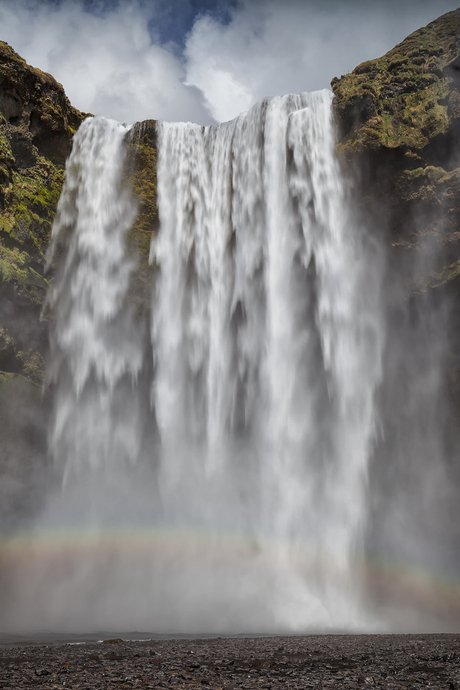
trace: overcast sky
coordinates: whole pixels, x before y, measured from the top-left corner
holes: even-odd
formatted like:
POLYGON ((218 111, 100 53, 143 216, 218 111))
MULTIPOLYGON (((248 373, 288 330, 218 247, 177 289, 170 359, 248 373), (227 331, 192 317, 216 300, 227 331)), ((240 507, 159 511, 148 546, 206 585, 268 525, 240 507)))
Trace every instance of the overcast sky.
POLYGON ((328 88, 332 78, 350 71, 362 61, 381 56, 410 33, 457 6, 455 1, 441 0, 220 0, 0 0, 0 36, 31 64, 51 73, 64 87, 73 105, 80 109, 129 123, 143 119, 188 120, 203 124, 231 119, 265 96, 328 88))

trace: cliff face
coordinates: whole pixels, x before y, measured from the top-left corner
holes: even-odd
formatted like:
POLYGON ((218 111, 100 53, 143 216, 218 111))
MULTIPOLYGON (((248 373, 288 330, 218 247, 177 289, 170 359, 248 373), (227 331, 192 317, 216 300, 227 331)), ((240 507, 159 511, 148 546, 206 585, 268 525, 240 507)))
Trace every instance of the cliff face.
MULTIPOLYGON (((42 388, 49 345, 48 322, 51 317, 45 307, 46 294, 55 266, 45 273, 45 254, 50 241, 51 229, 63 183, 65 162, 71 151, 73 135, 86 115, 72 107, 61 85, 50 75, 30 66, 5 43, 0 41, 0 429, 0 524, 4 527, 33 513, 46 487, 39 489, 46 473, 42 471, 48 461, 46 433, 49 410, 48 392, 43 398, 42 388)), ((156 226, 156 145, 155 122, 150 121, 136 125, 128 136, 125 178, 138 205, 138 213, 128 238, 128 249, 139 265, 132 278, 130 296, 139 316, 145 318, 149 310, 153 271, 149 264, 150 237, 156 226)))
MULTIPOLYGON (((338 154, 346 171, 354 173, 356 198, 363 214, 365 230, 381 243, 386 261, 383 286, 387 345, 383 364, 384 382, 378 398, 378 414, 385 432, 376 440, 374 458, 370 471, 370 529, 366 536, 368 553, 399 563, 423 562, 424 554, 433 555, 440 570, 458 573, 460 536, 457 528, 443 527, 458 524, 460 401, 460 10, 453 11, 418 30, 382 57, 359 65, 352 73, 333 80, 334 106, 339 132, 338 154)), ((394 582, 369 579, 374 601, 394 601, 394 582)))
POLYGON ((410 292, 418 292, 454 281, 456 291, 460 267, 460 149, 460 9, 445 15, 415 32, 383 57, 360 64, 352 73, 333 80, 334 105, 340 136, 339 153, 348 164, 355 162, 361 173, 363 206, 377 217, 385 217, 387 236, 385 240, 392 250, 391 261, 398 263, 401 256, 423 247, 425 264, 407 279, 410 292))
POLYGON ((23 375, 33 382, 40 383, 43 376, 43 356, 47 340, 45 323, 39 322, 47 287, 47 281, 44 275, 45 253, 50 237, 52 223, 63 182, 63 172, 65 161, 71 149, 72 136, 85 116, 70 105, 62 87, 53 77, 27 65, 6 43, 0 42, 0 371, 23 375))
MULTIPOLYGON (((415 32, 382 57, 359 65, 352 73, 333 80, 334 106, 339 133, 338 154, 347 170, 354 170, 357 180, 358 199, 368 226, 380 237, 387 251, 387 293, 395 295, 388 300, 393 312, 411 310, 412 318, 422 323, 420 315, 425 314, 442 336, 444 388, 454 413, 453 425, 460 427, 460 73, 460 9, 446 14, 415 32), (434 311, 445 314, 442 318, 434 317, 434 311)), ((401 317, 392 318, 400 324, 401 317)))
POLYGON ((43 464, 46 460, 46 426, 47 404, 42 399, 41 387, 48 344, 47 317, 41 318, 48 282, 44 274, 45 252, 49 242, 52 224, 64 177, 64 165, 71 148, 73 134, 85 116, 70 105, 62 87, 51 76, 31 67, 4 42, 0 42, 0 429, 0 474, 0 515, 3 527, 18 514, 26 515, 34 509, 34 501, 40 492, 30 490, 32 486, 40 486, 43 464))
POLYGON ((132 191, 133 196, 137 204, 137 215, 128 236, 128 250, 136 257, 137 269, 131 278, 130 296, 139 317, 146 316, 150 313, 151 298, 153 285, 154 268, 149 261, 151 239, 158 227, 157 196, 157 150, 156 123, 153 119, 136 123, 128 135, 125 178, 132 191))

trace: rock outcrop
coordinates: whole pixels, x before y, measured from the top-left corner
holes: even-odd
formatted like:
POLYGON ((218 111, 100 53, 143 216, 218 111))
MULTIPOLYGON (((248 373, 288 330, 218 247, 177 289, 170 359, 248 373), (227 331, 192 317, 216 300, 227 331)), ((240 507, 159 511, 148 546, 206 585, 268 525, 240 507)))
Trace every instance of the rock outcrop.
POLYGON ((333 80, 334 106, 339 132, 338 152, 345 165, 357 174, 360 201, 367 224, 379 232, 388 252, 387 288, 390 293, 396 283, 403 283, 403 292, 413 313, 429 313, 428 302, 439 312, 444 311, 444 319, 437 319, 437 328, 444 330, 444 388, 453 405, 454 424, 460 428, 460 82, 460 8, 444 15, 412 34, 382 57, 359 65, 352 73, 333 80))
POLYGON ((42 382, 44 365, 43 360, 47 340, 46 327, 40 318, 48 284, 44 274, 45 252, 49 242, 52 223, 63 182, 63 173, 65 161, 71 150, 72 137, 85 115, 71 106, 61 85, 50 75, 30 66, 5 43, 0 41, 0 371, 22 375, 38 384, 42 382))
POLYGON ((41 385, 44 376, 45 360, 48 347, 47 316, 42 314, 48 283, 45 273, 45 254, 50 238, 52 223, 63 182, 65 161, 71 150, 72 137, 85 115, 71 106, 61 85, 50 75, 30 66, 5 43, 0 41, 0 414, 0 470, 2 477, 0 492, 0 516, 3 529, 19 514, 24 515, 34 510, 34 502, 39 492, 30 488, 40 486, 41 469, 46 461, 46 401, 42 400, 41 385))
POLYGON ((157 193, 157 146, 156 123, 153 119, 136 123, 128 134, 127 141, 128 145, 125 178, 130 187, 138 209, 137 215, 128 236, 128 250, 136 257, 137 268, 132 276, 130 288, 130 298, 134 303, 138 316, 147 316, 150 312, 151 299, 155 267, 151 265, 149 259, 152 234, 158 230, 157 193))
POLYGON ((396 283, 403 283, 402 291, 412 310, 427 313, 427 300, 449 316, 444 318, 445 384, 454 404, 456 424, 460 424, 460 175, 460 8, 442 16, 409 36, 384 56, 361 64, 350 73, 332 81, 335 113, 339 132, 338 154, 347 168, 355 171, 359 199, 367 225, 379 233, 388 253, 387 288, 390 293, 396 283))
POLYGON ((446 14, 415 32, 382 57, 359 65, 352 73, 333 80, 334 106, 339 129, 339 152, 347 164, 356 161, 362 185, 362 204, 377 218, 385 218, 386 242, 392 249, 391 261, 398 265, 400 257, 423 247, 425 260, 415 273, 407 275, 408 289, 414 293, 451 283, 450 288, 458 292, 460 288, 460 57, 460 9, 446 14))
MULTIPOLYGON (((377 440, 369 477, 370 512, 366 544, 369 563, 375 554, 386 562, 421 563, 429 553, 439 572, 458 573, 460 536, 455 526, 446 533, 443 525, 458 525, 460 406, 460 9, 446 14, 410 35, 383 57, 363 63, 350 74, 332 81, 335 113, 339 130, 338 154, 346 170, 355 174, 357 200, 363 214, 365 231, 382 244, 386 260, 383 284, 387 346, 383 365, 384 383, 379 394, 378 412, 383 432, 377 440)), ((394 579, 377 586, 370 576, 369 583, 373 600, 395 605, 394 579)))

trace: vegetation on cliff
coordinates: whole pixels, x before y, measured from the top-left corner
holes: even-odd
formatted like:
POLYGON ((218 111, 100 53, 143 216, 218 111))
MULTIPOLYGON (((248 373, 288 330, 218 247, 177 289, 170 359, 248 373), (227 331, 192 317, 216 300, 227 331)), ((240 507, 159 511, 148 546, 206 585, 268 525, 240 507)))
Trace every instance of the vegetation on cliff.
POLYGON ((0 337, 0 370, 25 376, 39 384, 44 374, 43 356, 46 346, 45 325, 39 321, 47 289, 47 281, 44 275, 45 252, 49 242, 52 224, 64 178, 63 173, 65 161, 71 150, 72 137, 85 115, 71 106, 61 85, 50 75, 30 66, 5 43, 0 41, 0 337))
MULTIPOLYGON (((5 43, 0 42, 0 424, 4 432, 0 435, 0 521, 4 529, 17 515, 26 516, 35 510, 34 504, 48 458, 46 438, 47 418, 50 411, 50 396, 42 391, 48 347, 48 320, 53 317, 44 308, 48 286, 59 261, 59 250, 49 271, 45 273, 46 253, 50 240, 52 226, 64 180, 65 162, 71 151, 73 135, 86 115, 71 106, 62 87, 53 77, 30 66, 5 43), (33 501, 30 487, 35 488, 33 501)), ((131 189, 139 210, 128 237, 128 250, 138 264, 132 275, 130 295, 139 317, 145 317, 150 307, 153 269, 149 264, 150 239, 157 222, 156 197, 156 139, 155 122, 149 121, 135 126, 128 134, 125 180, 131 189)))
MULTIPOLYGON (((73 135, 86 115, 71 106, 61 85, 50 75, 30 66, 5 43, 0 41, 0 372, 23 376, 36 383, 43 381, 48 338, 46 321, 50 316, 43 310, 50 274, 45 274, 46 250, 49 244, 53 221, 64 180, 64 164, 71 150, 73 135)), ((130 295, 140 315, 149 310, 153 271, 149 264, 150 239, 157 222, 156 197, 156 133, 154 120, 136 124, 127 137, 128 149, 125 180, 130 186, 138 207, 137 217, 128 237, 128 251, 137 258, 137 268, 132 277, 130 295)))
POLYGON ((152 233, 156 232, 158 225, 157 198, 157 155, 156 124, 154 120, 148 120, 134 124, 127 137, 128 150, 125 177, 131 189, 137 204, 137 215, 128 236, 128 251, 137 258, 138 266, 132 277, 130 292, 139 315, 148 313, 150 308, 154 269, 150 264, 149 258, 152 233))
POLYGON ((335 97, 335 108, 341 128, 342 141, 340 147, 343 152, 357 151, 361 148, 372 149, 401 147, 410 158, 416 161, 422 150, 437 137, 446 135, 455 120, 460 117, 460 9, 443 16, 412 34, 381 58, 363 63, 354 69, 352 73, 332 81, 332 86, 335 97))
POLYGON ((398 262, 400 256, 423 247, 425 260, 408 279, 408 292, 415 293, 451 282, 451 287, 459 291, 460 224, 460 160, 456 152, 460 138, 460 9, 448 13, 415 32, 382 57, 359 65, 352 73, 333 80, 334 107, 339 129, 338 153, 348 163, 358 159, 363 187, 363 205, 386 217, 389 233, 388 243, 393 249, 393 260, 398 262))

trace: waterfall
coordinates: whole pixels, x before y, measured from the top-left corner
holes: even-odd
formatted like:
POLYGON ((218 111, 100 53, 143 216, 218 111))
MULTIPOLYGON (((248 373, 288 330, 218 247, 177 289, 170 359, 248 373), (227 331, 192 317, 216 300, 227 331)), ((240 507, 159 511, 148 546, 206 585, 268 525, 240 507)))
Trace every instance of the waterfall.
MULTIPOLYGON (((152 338, 157 373, 153 389, 162 445, 161 488, 175 514, 185 511, 188 520, 221 524, 238 522, 240 530, 251 533, 261 549, 274 549, 274 556, 287 570, 308 551, 306 586, 311 604, 333 626, 351 620, 358 590, 351 567, 364 517, 366 473, 375 426, 374 394, 381 375, 382 331, 379 314, 378 277, 371 275, 361 237, 353 223, 334 153, 334 135, 328 91, 266 100, 228 124, 203 129, 198 125, 159 123, 158 189, 161 230, 152 245, 152 258, 160 268, 154 297, 152 338), (191 487, 197 504, 184 496, 184 487, 191 487)), ((308 624, 311 611, 302 610, 297 624, 308 624)))
POLYGON ((47 560, 38 554, 29 608, 40 612, 42 627, 127 629, 186 632, 257 632, 364 628, 373 624, 365 617, 359 565, 363 526, 366 518, 366 481, 376 427, 375 396, 381 377, 383 331, 380 304, 380 268, 353 213, 335 155, 330 93, 326 91, 265 100, 230 123, 205 128, 189 123, 158 123, 158 196, 160 228, 150 247, 155 273, 151 328, 136 317, 129 299, 129 283, 136 266, 125 241, 137 209, 123 183, 127 127, 99 118, 85 120, 75 138, 53 232, 53 255, 63 258, 48 299, 54 314, 50 376, 56 396, 49 446, 63 483, 36 529, 42 534, 58 526, 65 553, 47 560), (79 549, 71 546, 78 533, 79 549))
POLYGON ((136 266, 125 254, 127 233, 135 217, 135 207, 127 191, 122 189, 123 145, 126 128, 113 121, 94 119, 83 123, 66 168, 66 182, 53 229, 52 254, 58 253, 60 244, 64 243, 65 259, 61 271, 51 289, 48 299, 56 316, 56 326, 53 333, 50 378, 57 383, 55 402, 55 419, 51 431, 50 446, 56 461, 63 464, 64 475, 105 467, 110 472, 123 457, 136 464, 140 433, 136 426, 137 416, 133 408, 130 382, 136 380, 142 367, 142 342, 130 311, 125 305, 131 271, 136 266))

